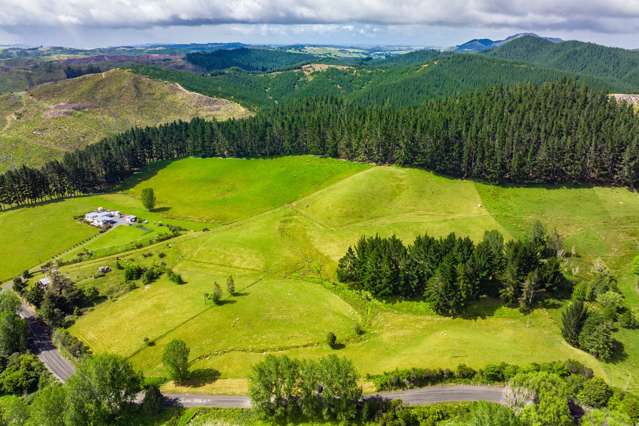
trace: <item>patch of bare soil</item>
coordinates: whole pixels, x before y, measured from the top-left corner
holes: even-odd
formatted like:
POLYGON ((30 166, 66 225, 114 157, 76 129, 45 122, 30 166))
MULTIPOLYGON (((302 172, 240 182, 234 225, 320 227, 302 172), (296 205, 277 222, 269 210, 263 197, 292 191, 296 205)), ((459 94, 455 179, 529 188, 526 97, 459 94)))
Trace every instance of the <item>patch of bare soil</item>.
POLYGON ((327 70, 331 68, 342 70, 351 70, 352 67, 341 65, 327 64, 323 64, 316 63, 312 64, 307 64, 302 66, 301 68, 307 78, 308 77, 317 72, 322 72, 327 70))
POLYGON ((80 111, 88 109, 95 108, 95 105, 88 103, 61 103, 51 106, 44 114, 45 118, 52 118, 69 115, 75 111, 80 111))
POLYGON ((619 102, 625 102, 635 106, 639 106, 639 94, 611 94, 612 97, 619 102))

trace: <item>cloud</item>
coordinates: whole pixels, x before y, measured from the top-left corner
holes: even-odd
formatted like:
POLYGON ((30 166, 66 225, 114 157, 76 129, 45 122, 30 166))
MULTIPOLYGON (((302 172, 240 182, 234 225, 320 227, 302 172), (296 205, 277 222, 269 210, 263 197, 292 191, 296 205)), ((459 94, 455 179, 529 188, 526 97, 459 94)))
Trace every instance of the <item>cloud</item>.
POLYGON ((639 31, 639 0, 403 0, 23 0, 0 0, 0 29, 20 32, 30 27, 49 28, 124 28, 143 29, 155 27, 236 24, 321 25, 346 25, 354 23, 366 25, 436 25, 457 27, 466 26, 494 28, 512 28, 552 30, 587 30, 605 33, 630 33, 639 31))

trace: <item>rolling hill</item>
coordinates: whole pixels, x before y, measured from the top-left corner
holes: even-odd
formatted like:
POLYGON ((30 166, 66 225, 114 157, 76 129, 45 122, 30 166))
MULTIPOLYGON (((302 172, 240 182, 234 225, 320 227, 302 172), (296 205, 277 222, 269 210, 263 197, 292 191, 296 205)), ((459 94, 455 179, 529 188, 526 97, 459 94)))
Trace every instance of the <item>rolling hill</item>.
POLYGON ((104 73, 88 75, 37 86, 26 92, 19 92, 2 95, 0 101, 0 171, 25 164, 38 165, 49 159, 62 156, 65 152, 79 148, 98 141, 107 136, 118 133, 135 126, 148 126, 180 119, 187 120, 195 116, 219 119, 245 117, 249 112, 238 104, 222 99, 212 98, 187 91, 178 85, 158 82, 125 70, 116 69, 104 73))
POLYGON ((639 52, 576 41, 570 41, 555 43, 539 37, 526 36, 511 41, 486 52, 490 56, 513 60, 527 62, 541 66, 584 75, 588 75, 610 81, 617 81, 639 90, 639 52))
POLYGON ((141 66, 133 68, 138 73, 156 79, 178 83, 189 89, 205 95, 230 99, 252 108, 268 108, 280 103, 302 98, 322 96, 336 96, 364 105, 383 105, 404 106, 419 105, 432 98, 450 96, 501 84, 505 85, 523 82, 539 83, 566 78, 578 78, 590 86, 616 92, 629 92, 629 86, 623 83, 615 84, 592 77, 580 77, 576 74, 529 64, 473 54, 440 54, 426 50, 392 57, 386 60, 374 61, 365 66, 325 66, 310 73, 301 68, 273 73, 252 73, 235 70, 209 75, 204 75, 156 67, 141 66))
MULTIPOLYGON (((579 256, 568 258, 565 267, 587 280, 593 260, 600 259, 613 271, 627 300, 636 308, 638 300, 630 262, 636 254, 639 199, 629 190, 605 188, 548 188, 502 187, 440 177, 421 170, 388 166, 375 166, 307 156, 270 159, 184 159, 156 168, 119 192, 62 201, 38 207, 0 213, 0 239, 23 242, 17 247, 0 243, 0 255, 22 259, 1 275, 11 275, 39 261, 91 236, 93 229, 73 221, 73 216, 101 206, 138 214, 153 224, 170 222, 192 230, 182 236, 157 245, 121 253, 116 249, 84 262, 63 266, 62 271, 83 287, 94 286, 113 298, 81 316, 70 330, 99 353, 106 350, 126 356, 149 376, 164 376, 161 352, 170 339, 183 339, 191 346, 192 369, 221 372, 221 379, 195 387, 180 387, 180 391, 246 392, 246 378, 251 366, 272 351, 299 357, 317 357, 332 352, 324 343, 327 331, 335 332, 346 346, 339 353, 351 359, 362 373, 375 373, 400 367, 448 367, 462 362, 477 368, 491 362, 528 363, 572 358, 584 362, 612 383, 632 391, 639 388, 636 372, 639 356, 635 330, 621 330, 615 335, 625 345, 625 359, 607 365, 563 342, 559 329, 562 300, 557 300, 526 315, 488 300, 480 301, 466 318, 446 318, 435 315, 424 301, 389 303, 370 300, 334 282, 336 262, 361 235, 396 235, 408 242, 421 232, 440 237, 452 231, 478 240, 485 230, 499 229, 507 238, 522 238, 534 220, 541 220, 549 229, 556 229, 579 256), (123 280, 123 271, 117 269, 116 260, 148 265, 162 261, 185 278, 188 283, 178 286, 164 277, 152 284, 131 289, 123 280), (239 294, 220 306, 204 304, 202 295, 216 282, 223 283, 230 274, 234 277, 239 294), (145 214, 138 199, 141 188, 154 187, 158 196, 158 210, 145 214), (99 265, 110 265, 114 271, 101 278, 93 276, 99 265), (23 238, 38 217, 38 238, 23 238), (361 337, 353 331, 358 323, 367 330, 361 337), (61 232, 68 236, 63 240, 53 238, 61 232)), ((142 238, 136 234, 122 233, 116 229, 113 240, 142 238)), ((88 242, 94 245, 110 233, 88 242)))

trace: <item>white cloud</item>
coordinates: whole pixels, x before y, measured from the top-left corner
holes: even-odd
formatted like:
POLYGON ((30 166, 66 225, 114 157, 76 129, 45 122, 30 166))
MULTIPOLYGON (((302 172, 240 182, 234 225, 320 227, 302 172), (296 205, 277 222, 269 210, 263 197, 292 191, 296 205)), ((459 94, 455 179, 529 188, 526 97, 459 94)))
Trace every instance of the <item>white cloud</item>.
POLYGON ((417 25, 467 26, 497 28, 513 28, 551 30, 587 30, 604 33, 631 33, 639 31, 639 0, 370 0, 0 0, 0 27, 8 31, 21 32, 33 27, 50 28, 147 28, 179 25, 190 26, 225 24, 307 24, 320 25, 324 24, 417 25))

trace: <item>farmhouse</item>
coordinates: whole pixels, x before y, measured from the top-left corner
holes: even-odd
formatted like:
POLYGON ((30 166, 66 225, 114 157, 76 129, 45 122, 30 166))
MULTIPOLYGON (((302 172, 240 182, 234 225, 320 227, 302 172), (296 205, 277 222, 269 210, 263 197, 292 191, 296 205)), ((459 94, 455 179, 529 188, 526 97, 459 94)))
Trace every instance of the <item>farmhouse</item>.
POLYGON ((90 212, 84 215, 84 220, 91 225, 97 227, 115 226, 123 224, 131 224, 136 222, 137 220, 136 216, 132 215, 124 215, 119 211, 112 211, 106 210, 101 207, 99 207, 96 211, 90 212))

